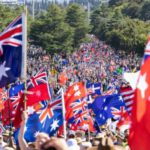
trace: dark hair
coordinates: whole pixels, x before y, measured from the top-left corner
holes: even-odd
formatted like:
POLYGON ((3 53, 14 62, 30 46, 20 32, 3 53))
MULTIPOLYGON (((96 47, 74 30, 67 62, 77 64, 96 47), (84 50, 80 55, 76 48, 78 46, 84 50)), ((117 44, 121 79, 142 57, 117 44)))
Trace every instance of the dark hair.
POLYGON ((50 147, 46 149, 44 147, 44 143, 41 147, 41 150, 56 150, 56 148, 52 147, 50 147))
POLYGON ((52 147, 47 148, 49 149, 45 149, 48 150, 56 150, 56 148, 52 147))

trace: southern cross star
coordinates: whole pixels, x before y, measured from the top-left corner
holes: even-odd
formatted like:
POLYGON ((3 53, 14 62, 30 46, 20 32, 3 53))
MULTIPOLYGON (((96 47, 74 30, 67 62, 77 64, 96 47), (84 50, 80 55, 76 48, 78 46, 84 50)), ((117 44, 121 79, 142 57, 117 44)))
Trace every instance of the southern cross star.
POLYGON ((58 122, 59 124, 59 120, 55 119, 57 120, 53 120, 53 123, 51 125, 51 131, 56 130, 57 127, 59 127, 58 122))
POLYGON ((29 115, 34 113, 35 111, 34 107, 32 106, 31 106, 27 108, 27 111, 29 115))
POLYGON ((3 76, 8 77, 6 73, 6 71, 10 70, 10 68, 6 67, 5 66, 6 62, 4 60, 3 64, 0 65, 0 80, 1 80, 3 76))

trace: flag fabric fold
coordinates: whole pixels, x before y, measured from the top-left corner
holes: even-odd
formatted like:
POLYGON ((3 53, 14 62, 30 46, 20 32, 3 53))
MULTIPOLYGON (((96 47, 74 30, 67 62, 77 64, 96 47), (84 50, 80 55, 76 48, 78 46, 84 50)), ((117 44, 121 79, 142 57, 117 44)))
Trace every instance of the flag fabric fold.
POLYGON ((23 22, 22 15, 18 17, 0 34, 0 87, 3 87, 11 83, 16 81, 21 75, 22 63, 22 43, 23 45, 22 38, 23 34, 22 31, 23 27, 22 22, 23 22))
POLYGON ((25 83, 18 83, 12 86, 9 90, 9 97, 8 99, 9 103, 9 107, 5 105, 5 106, 3 109, 4 112, 10 112, 9 117, 7 117, 7 121, 6 122, 6 118, 2 116, 2 121, 6 123, 10 124, 10 119, 11 117, 11 121, 15 128, 17 128, 20 126, 21 118, 22 111, 24 110, 24 103, 25 93, 26 95, 27 100, 26 102, 27 106, 32 106, 41 101, 48 100, 52 99, 51 98, 50 92, 48 84, 46 72, 42 71, 40 71, 28 81, 28 84, 27 91, 25 91, 24 84, 25 83))
POLYGON ((72 85, 73 86, 68 87, 68 88, 64 96, 66 109, 70 106, 70 104, 76 100, 80 99, 86 96, 86 89, 83 83, 84 82, 77 82, 72 85))
POLYGON ((125 110, 125 104, 121 96, 122 95, 116 94, 108 96, 101 96, 96 98, 94 102, 93 101, 91 108, 92 106, 92 109, 95 114, 96 120, 99 125, 101 125, 105 124, 108 119, 111 118, 115 118, 116 116, 116 114, 112 112, 119 112, 121 111, 121 107, 123 107, 125 110))
POLYGON ((135 93, 136 98, 133 104, 133 106, 131 118, 131 126, 129 138, 129 143, 131 150, 145 150, 149 149, 150 145, 149 139, 150 139, 150 98, 150 66, 149 68, 150 64, 150 37, 148 37, 148 41, 146 46, 143 61, 140 70, 140 72, 136 88, 135 93))
MULTIPOLYGON (((28 107, 28 113, 30 114, 27 121, 26 126, 27 131, 26 129, 24 136, 27 142, 31 142, 35 141, 36 137, 36 135, 40 132, 44 132, 50 135, 50 136, 54 136, 58 130, 61 125, 62 127, 63 122, 62 109, 62 104, 61 97, 62 96, 58 95, 55 98, 49 101, 43 101, 34 105, 35 106, 31 108, 31 107, 32 106, 28 107)), ((15 140, 18 141, 18 136, 19 128, 14 134, 15 140)))

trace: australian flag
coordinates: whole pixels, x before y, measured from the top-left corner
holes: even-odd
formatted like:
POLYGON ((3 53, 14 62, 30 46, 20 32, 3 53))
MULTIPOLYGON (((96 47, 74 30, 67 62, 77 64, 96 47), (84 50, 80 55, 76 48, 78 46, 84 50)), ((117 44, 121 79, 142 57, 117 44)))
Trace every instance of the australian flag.
POLYGON ((22 22, 22 15, 18 17, 0 34, 0 87, 3 87, 13 82, 19 77, 21 76, 22 58, 22 38, 23 34, 22 31, 23 27, 22 22))
MULTIPOLYGON (((61 97, 59 95, 53 99, 49 101, 43 101, 36 105, 29 109, 28 113, 31 114, 28 118, 26 125, 26 130, 24 136, 27 142, 31 142, 35 141, 37 134, 41 132, 44 132, 50 135, 51 136, 55 135, 59 128, 63 124, 62 107, 61 97), (40 109, 37 110, 37 107, 38 109, 40 105, 40 109), (34 113, 31 113, 31 109, 32 111, 34 113)), ((15 141, 18 142, 18 138, 19 128, 14 134, 15 141)))
POLYGON ((25 87, 24 83, 19 83, 19 82, 10 87, 8 94, 9 92, 9 98, 11 98, 18 95, 19 92, 25 89, 24 85, 25 87))
POLYGON ((114 94, 114 95, 107 96, 103 96, 97 97, 93 103, 92 104, 92 109, 96 116, 96 120, 99 125, 102 125, 106 123, 107 119, 112 118, 116 118, 115 113, 112 112, 115 110, 120 110, 123 106, 125 109, 125 104, 122 98, 123 97, 118 94, 114 94))
MULTIPOLYGON (((35 113, 28 118, 26 125, 24 137, 25 138, 27 142, 34 142, 38 133, 43 132, 49 134, 51 136, 52 136, 57 132, 59 127, 63 124, 62 113, 60 113, 59 111, 50 119, 47 118, 45 121, 45 124, 42 124, 39 119, 39 115, 36 113, 35 113)), ((14 137, 17 144, 18 142, 18 135, 20 128, 14 132, 14 137)))

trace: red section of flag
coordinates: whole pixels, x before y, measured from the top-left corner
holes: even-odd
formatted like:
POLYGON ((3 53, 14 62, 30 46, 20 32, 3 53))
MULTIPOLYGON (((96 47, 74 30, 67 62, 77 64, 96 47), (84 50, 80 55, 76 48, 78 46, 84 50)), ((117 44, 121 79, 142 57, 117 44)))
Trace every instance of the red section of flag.
MULTIPOLYGON (((41 101, 50 99, 49 93, 48 90, 47 84, 40 84, 36 86, 32 88, 31 88, 26 92, 28 92, 27 97, 27 106, 32 106, 41 101)), ((17 108, 14 118, 13 124, 17 129, 20 125, 21 121, 21 116, 22 112, 24 109, 24 95, 22 95, 21 99, 19 101, 19 106, 18 104, 17 108)))
POLYGON ((147 58, 144 62, 144 63, 141 67, 139 79, 137 85, 136 94, 136 98, 133 106, 132 117, 132 124, 130 132, 129 140, 129 144, 131 148, 131 150, 148 150, 150 146, 150 141, 149 143, 150 135, 150 76, 150 58, 147 58))
POLYGON ((124 125, 130 125, 131 121, 131 119, 128 113, 129 112, 125 112, 124 115, 123 113, 118 123, 117 124, 118 129, 119 128, 124 125))
POLYGON ((13 126, 17 129, 20 125, 22 120, 21 117, 22 113, 24 109, 24 101, 23 96, 20 100, 19 104, 16 111, 14 118, 12 124, 13 122, 13 126))
POLYGON ((78 102, 75 102, 71 103, 69 108, 66 112, 66 119, 68 120, 73 117, 77 115, 77 113, 78 115, 80 111, 81 112, 86 111, 88 106, 87 101, 83 99, 84 100, 78 100, 78 102))
POLYGON ((1 112, 2 118, 2 122, 4 126, 10 124, 11 123, 12 115, 13 117, 12 106, 10 100, 9 99, 5 101, 4 104, 4 110, 3 108, 1 112))
POLYGON ((75 83, 71 86, 69 87, 65 94, 64 99, 65 97, 65 103, 67 109, 71 103, 78 99, 82 99, 81 98, 86 96, 86 89, 83 83, 84 82, 79 82, 75 83))
MULTIPOLYGON (((10 124, 10 117, 13 124, 17 129, 20 125, 21 121, 21 116, 22 112, 24 109, 24 94, 22 93, 17 94, 20 95, 14 102, 11 102, 9 99, 5 101, 3 110, 2 111, 2 116, 3 124, 6 125, 10 124)), ((50 96, 48 90, 47 84, 39 84, 32 88, 30 88, 27 92, 27 106, 32 106, 36 104, 41 101, 50 99, 50 96)))
POLYGON ((70 124, 69 130, 74 130, 75 131, 80 130, 85 131, 89 130, 90 132, 94 132, 95 131, 94 126, 93 120, 92 120, 90 116, 89 115, 88 120, 83 120, 81 123, 77 124, 70 124))
POLYGON ((29 106, 33 105, 38 102, 41 101, 46 100, 50 100, 51 98, 49 94, 48 87, 48 85, 46 84, 40 84, 36 86, 32 88, 31 88, 27 91, 28 95, 27 93, 27 106, 29 106))
POLYGON ((1 40, 0 45, 0 56, 3 55, 3 47, 1 46, 6 45, 10 45, 16 47, 20 45, 22 45, 22 41, 18 38, 16 38, 17 35, 21 35, 22 33, 22 24, 20 23, 16 23, 19 19, 20 21, 21 16, 18 17, 11 23, 10 24, 0 35, 0 42, 1 40))

